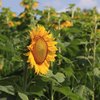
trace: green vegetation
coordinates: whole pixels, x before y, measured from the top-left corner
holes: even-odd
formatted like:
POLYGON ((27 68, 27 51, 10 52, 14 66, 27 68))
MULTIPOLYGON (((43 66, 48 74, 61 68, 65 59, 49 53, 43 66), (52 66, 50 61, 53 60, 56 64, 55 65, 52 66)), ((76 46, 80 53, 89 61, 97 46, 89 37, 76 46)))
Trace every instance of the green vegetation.
POLYGON ((2 12, 0 12, 0 100, 14 100, 99 100, 100 98, 100 15, 95 8, 88 10, 82 10, 78 8, 74 11, 75 4, 70 4, 66 12, 62 12, 58 13, 52 8, 46 8, 45 10, 41 11, 33 7, 34 0, 23 0, 23 5, 26 9, 18 15, 18 16, 8 8, 2 8, 2 12), (48 30, 52 33, 58 43, 57 46, 58 50, 57 55, 55 62, 51 63, 51 67, 47 75, 38 75, 34 73, 34 69, 26 68, 30 65, 27 62, 27 58, 24 54, 28 51, 27 47, 30 43, 29 31, 32 27, 38 25, 42 25, 48 30))

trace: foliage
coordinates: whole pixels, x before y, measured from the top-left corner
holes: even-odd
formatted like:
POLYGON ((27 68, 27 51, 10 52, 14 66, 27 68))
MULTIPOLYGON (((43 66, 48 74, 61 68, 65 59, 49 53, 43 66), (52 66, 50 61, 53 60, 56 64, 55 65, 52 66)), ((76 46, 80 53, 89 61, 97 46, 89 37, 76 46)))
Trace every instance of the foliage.
POLYGON ((7 100, 21 100, 99 100, 100 96, 100 40, 100 15, 97 11, 96 8, 94 8, 90 10, 83 10, 83 11, 79 8, 78 7, 75 11, 74 9, 75 5, 74 4, 70 4, 68 8, 68 11, 59 13, 53 8, 47 8, 42 11, 33 7, 34 2, 37 2, 34 0, 23 0, 21 4, 25 7, 24 11, 18 15, 17 15, 8 8, 2 8, 2 12, 0 12, 0 68, 0 99, 7 98, 7 100), (58 43, 57 46, 58 48, 56 60, 53 64, 52 62, 51 65, 49 72, 45 75, 38 75, 34 73, 34 70, 30 69, 27 68, 28 64, 27 62, 27 58, 25 54, 28 50, 27 51, 27 47, 30 43, 29 34, 30 29, 34 26, 39 25, 39 24, 44 26, 46 29, 51 31, 58 43))

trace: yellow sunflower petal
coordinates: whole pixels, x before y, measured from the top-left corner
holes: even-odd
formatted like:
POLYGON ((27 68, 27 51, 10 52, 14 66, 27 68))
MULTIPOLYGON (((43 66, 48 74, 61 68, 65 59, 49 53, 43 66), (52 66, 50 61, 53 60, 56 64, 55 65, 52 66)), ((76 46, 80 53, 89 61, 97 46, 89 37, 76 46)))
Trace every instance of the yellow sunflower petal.
POLYGON ((47 49, 52 52, 57 51, 57 48, 54 46, 52 46, 47 49))
POLYGON ((49 41, 51 42, 47 42, 48 46, 52 46, 57 44, 57 42, 53 41, 49 41))
POLYGON ((42 74, 47 74, 48 70, 48 68, 49 67, 45 66, 44 62, 43 64, 39 66, 39 73, 42 74))
POLYGON ((44 65, 45 63, 45 66, 49 67, 50 66, 48 62, 45 60, 44 65))
POLYGON ((26 62, 30 62, 31 67, 32 69, 35 64, 33 56, 31 52, 30 52, 26 55, 28 55, 28 61, 26 62))
POLYGON ((45 41, 53 41, 54 39, 52 35, 53 34, 48 34, 50 35, 45 35, 44 37, 45 41))
POLYGON ((56 55, 48 55, 46 59, 48 61, 55 61, 55 59, 56 55))

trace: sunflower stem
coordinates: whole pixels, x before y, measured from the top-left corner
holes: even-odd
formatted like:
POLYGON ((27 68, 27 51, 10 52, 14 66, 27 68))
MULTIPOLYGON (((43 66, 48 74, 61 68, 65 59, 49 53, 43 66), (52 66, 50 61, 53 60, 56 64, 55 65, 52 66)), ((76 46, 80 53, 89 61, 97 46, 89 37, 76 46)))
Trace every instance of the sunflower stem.
MULTIPOLYGON (((92 100, 95 100, 95 80, 94 69, 96 65, 96 40, 97 40, 95 35, 94 39, 93 48, 93 58, 92 71, 93 75, 92 79, 93 83, 93 91, 92 100)), ((96 15, 95 17, 95 24, 94 22, 95 25, 94 34, 96 34, 97 26, 97 22, 96 24, 97 20, 96 15)))
MULTIPOLYGON (((60 18, 58 23, 59 27, 59 32, 61 28, 61 20, 60 18)), ((61 55, 61 48, 59 46, 58 50, 61 55)), ((58 65, 61 65, 61 59, 59 59, 58 65)), ((60 31, 58 36, 60 40, 61 34, 60 36, 60 31)))
MULTIPOLYGON (((53 81, 51 81, 50 84, 50 100, 54 100, 54 96, 53 85, 53 81)), ((53 65, 54 65, 52 61, 51 63, 51 69, 53 72, 53 65)))
POLYGON ((54 96, 53 89, 53 82, 51 82, 51 100, 54 100, 54 96))
POLYGON ((24 76, 23 83, 23 87, 24 91, 26 91, 27 85, 27 78, 28 74, 27 76, 28 68, 26 64, 25 63, 24 70, 24 74, 23 72, 24 76))
POLYGON ((50 17, 50 7, 48 7, 48 19, 47 19, 49 23, 50 17))

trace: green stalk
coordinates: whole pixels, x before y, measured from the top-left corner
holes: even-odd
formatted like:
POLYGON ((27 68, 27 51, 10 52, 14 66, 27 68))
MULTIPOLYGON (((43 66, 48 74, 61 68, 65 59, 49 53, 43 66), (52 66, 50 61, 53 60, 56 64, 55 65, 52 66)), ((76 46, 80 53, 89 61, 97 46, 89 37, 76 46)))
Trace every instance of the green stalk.
POLYGON ((24 70, 23 76, 24 74, 23 79, 23 88, 26 93, 27 85, 27 80, 28 76, 27 78, 28 74, 27 76, 28 72, 28 68, 26 64, 25 63, 24 70))
POLYGON ((54 96, 53 89, 53 82, 51 82, 51 100, 54 100, 54 96))
MULTIPOLYGON (((59 19, 58 26, 59 30, 60 31, 61 27, 60 23, 61 25, 61 19, 59 19)), ((58 51, 60 54, 61 52, 61 48, 59 46, 58 51)), ((59 59, 58 65, 61 65, 61 60, 59 59)), ((58 37, 60 40, 61 35, 59 31, 59 33, 58 37)))
POLYGON ((75 11, 73 8, 72 11, 72 15, 71 17, 73 20, 75 11))
POLYGON ((92 78, 93 82, 93 99, 91 100, 95 100, 95 78, 94 73, 95 63, 96 57, 95 59, 96 55, 96 41, 94 41, 93 50, 93 68, 92 66, 93 76, 92 78))
MULTIPOLYGON (((50 100, 54 100, 54 96, 53 85, 53 81, 51 81, 50 84, 50 100)), ((51 62, 51 69, 53 72, 53 62, 51 62)))
POLYGON ((48 6, 48 19, 47 19, 49 23, 50 17, 50 8, 48 6))
MULTIPOLYGON (((96 65, 96 39, 96 35, 94 35, 95 37, 94 37, 93 50, 93 63, 92 67, 93 77, 92 76, 93 84, 93 96, 92 100, 95 100, 95 82, 94 69, 96 65)), ((97 26, 96 22, 97 20, 95 15, 95 25, 94 34, 96 34, 97 26)))

